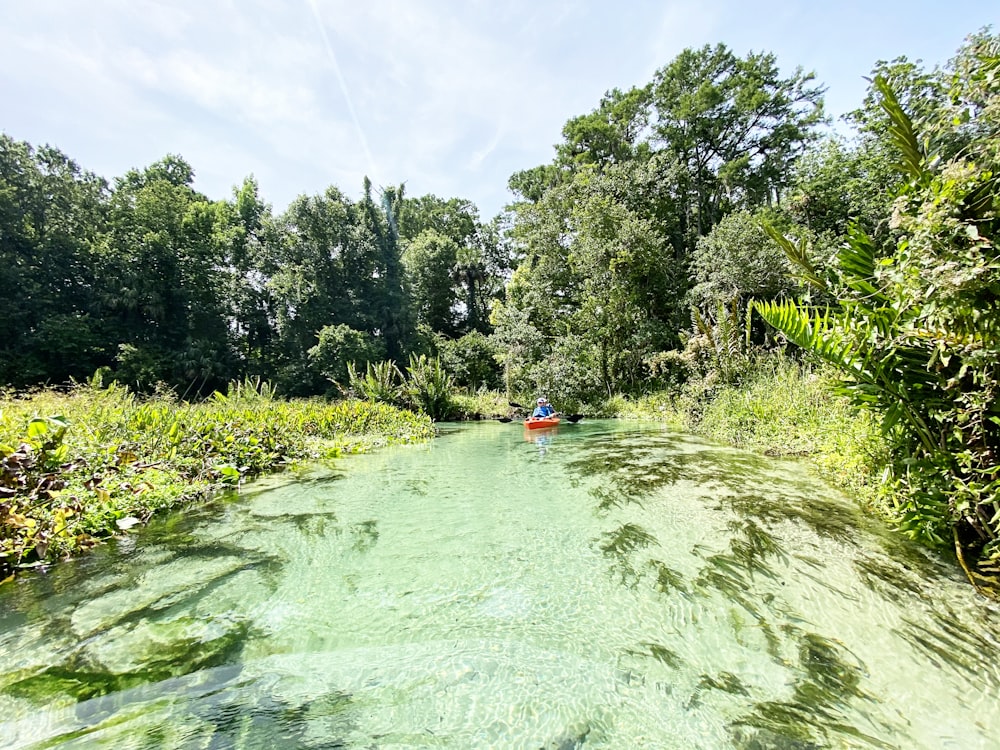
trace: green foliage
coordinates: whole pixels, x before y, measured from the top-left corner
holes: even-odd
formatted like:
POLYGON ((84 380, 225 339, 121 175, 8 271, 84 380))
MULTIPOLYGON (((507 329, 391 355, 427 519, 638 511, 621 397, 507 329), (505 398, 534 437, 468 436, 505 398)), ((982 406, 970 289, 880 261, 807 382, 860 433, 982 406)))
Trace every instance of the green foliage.
POLYGON ((458 259, 459 247, 455 242, 432 229, 427 229, 407 244, 402 256, 402 261, 406 279, 411 292, 418 322, 426 325, 436 332, 453 333, 456 328, 454 307, 457 300, 453 292, 452 275, 458 259))
MULTIPOLYGON (((934 546, 953 542, 960 557, 978 561, 980 572, 967 569, 974 584, 985 581, 984 574, 1000 571, 1000 508, 997 497, 1000 486, 998 397, 1000 393, 1000 314, 995 295, 1000 285, 1000 265, 993 240, 997 231, 1000 163, 995 132, 969 143, 965 152, 949 161, 933 157, 952 132, 930 131, 923 142, 885 79, 877 77, 873 87, 880 93, 888 137, 895 146, 907 181, 896 202, 893 221, 901 236, 893 256, 880 260, 868 235, 855 228, 838 254, 833 275, 822 281, 837 300, 836 308, 820 312, 792 302, 757 304, 756 309, 792 341, 836 367, 841 374, 840 389, 856 403, 880 415, 883 433, 891 437, 896 447, 895 480, 901 498, 897 510, 901 530, 934 546)), ((995 78, 988 99, 1000 101, 1000 86, 995 78)), ((995 66, 997 57, 981 57, 981 66, 995 66)))
POLYGON ((474 243, 479 227, 479 215, 477 207, 468 200, 456 198, 445 200, 433 195, 427 195, 416 198, 403 198, 400 208, 399 232, 401 239, 408 242, 414 240, 425 232, 429 231, 449 240, 459 247, 464 247, 474 243))
POLYGON ((693 238, 704 235, 732 208, 754 209, 771 203, 788 183, 793 161, 812 137, 813 128, 823 120, 821 87, 811 85, 813 77, 800 69, 788 78, 781 78, 774 55, 754 52, 741 59, 722 44, 685 50, 655 74, 651 94, 655 116, 652 127, 657 140, 676 158, 681 168, 680 191, 693 238))
POLYGON ((849 225, 856 224, 876 241, 882 255, 891 252, 889 217, 894 196, 903 182, 903 178, 893 167, 894 158, 887 148, 870 138, 850 143, 832 136, 806 152, 796 164, 790 193, 784 204, 788 216, 799 227, 804 228, 814 237, 813 252, 819 258, 825 258, 833 254, 846 237, 849 225))
POLYGON ((477 390, 481 388, 494 389, 501 387, 501 371, 497 360, 498 350, 490 338, 478 331, 473 331, 455 339, 438 338, 435 343, 442 366, 452 378, 456 386, 477 390))
POLYGON ((285 395, 318 394, 347 379, 346 364, 389 356, 397 361, 419 348, 414 307, 436 328, 453 336, 469 330, 487 331, 486 314, 491 296, 502 296, 502 281, 511 264, 498 228, 481 225, 474 205, 461 199, 403 198, 402 188, 388 188, 375 195, 369 182, 360 201, 352 201, 333 186, 317 196, 298 196, 281 216, 273 216, 252 176, 234 191, 231 201, 211 201, 193 189, 194 169, 180 156, 171 155, 142 169, 131 170, 108 185, 51 147, 38 149, 0 135, 0 288, 19 292, 0 296, 0 383, 18 386, 83 378, 100 367, 112 367, 118 380, 146 394, 166 386, 188 395, 207 395, 234 379, 252 376, 268 378, 285 395), (369 346, 343 340, 341 325, 369 338, 369 346), (428 242, 416 240, 423 231, 434 237, 441 253, 426 253, 428 242), (406 274, 401 258, 412 243, 406 274))
POLYGON ((697 423, 690 425, 696 432, 734 445, 770 455, 804 457, 828 480, 845 489, 871 508, 888 515, 890 498, 884 498, 880 486, 881 473, 889 459, 887 445, 871 415, 854 407, 848 399, 832 392, 830 386, 831 371, 826 368, 809 368, 781 356, 760 366, 748 380, 735 387, 726 387, 719 390, 710 404, 697 414, 697 423))
POLYGON ((69 394, 43 391, 24 398, 0 400, 0 574, 7 574, 17 567, 50 561, 93 545, 98 538, 121 532, 160 509, 202 498, 225 485, 238 485, 244 478, 298 461, 331 457, 385 443, 425 439, 433 433, 429 419, 382 404, 348 401, 331 404, 317 400, 283 401, 274 398, 273 389, 265 382, 250 380, 229 385, 228 391, 200 404, 182 403, 166 395, 142 400, 114 383, 109 388, 79 387, 69 394))
POLYGON ((470 420, 491 419, 510 416, 512 411, 507 395, 499 390, 485 390, 481 389, 469 394, 460 390, 454 392, 451 397, 453 410, 451 418, 458 420, 470 420))
POLYGON ((713 315, 705 316, 696 307, 691 311, 696 333, 686 344, 685 351, 690 355, 704 375, 712 374, 725 384, 737 384, 749 370, 752 364, 750 348, 745 338, 744 314, 740 310, 738 300, 734 298, 729 304, 718 302, 713 315), (699 358, 704 361, 697 364, 699 358))
POLYGON ((835 394, 830 386, 834 371, 826 367, 812 368, 780 355, 758 361, 752 373, 738 385, 715 386, 710 399, 705 398, 700 381, 690 381, 683 389, 654 393, 631 400, 619 398, 609 403, 610 412, 620 417, 634 419, 654 419, 672 426, 759 453, 804 459, 825 479, 843 488, 875 511, 888 517, 894 513, 894 497, 881 486, 882 473, 889 460, 888 446, 870 413, 853 406, 847 398, 835 394))
POLYGON ((393 361, 384 360, 379 362, 371 362, 367 363, 364 376, 359 375, 353 362, 348 363, 349 382, 351 390, 368 401, 390 404, 397 404, 401 403, 404 391, 403 386, 403 376, 393 361))
POLYGON ((387 360, 368 364, 364 376, 358 374, 353 363, 348 364, 351 389, 361 397, 372 402, 409 406, 419 410, 434 420, 441 420, 449 417, 452 411, 451 396, 454 386, 452 379, 438 359, 420 355, 411 355, 405 374, 391 361, 387 360))
POLYGON ((504 365, 506 384, 514 391, 544 388, 554 396, 562 388, 566 397, 588 401, 616 390, 640 388, 644 374, 644 358, 652 351, 666 349, 674 342, 686 316, 681 307, 687 283, 685 269, 677 262, 665 228, 672 222, 647 215, 646 207, 671 201, 660 175, 661 162, 654 160, 609 166, 601 172, 582 170, 569 183, 547 192, 537 204, 520 204, 513 235, 525 257, 513 274, 504 304, 494 304, 491 320, 504 365))
POLYGON ((757 216, 745 211, 730 213, 705 236, 698 240, 691 264, 691 274, 694 285, 690 293, 694 306, 714 308, 720 303, 728 305, 734 301, 742 302, 750 298, 767 299, 793 294, 796 290, 785 255, 770 241, 757 216))
POLYGON ((325 326, 319 331, 317 344, 307 351, 311 366, 318 369, 329 380, 336 385, 342 384, 346 386, 349 382, 349 374, 348 367, 350 363, 365 365, 380 359, 384 356, 381 343, 370 334, 350 328, 346 323, 334 326, 325 326))
POLYGON ((404 191, 403 187, 383 189, 378 206, 372 197, 370 182, 366 177, 362 204, 364 228, 370 233, 377 260, 375 293, 369 303, 373 310, 376 327, 384 338, 386 355, 393 361, 400 361, 413 332, 410 301, 404 293, 404 267, 401 259, 402 249, 399 230, 404 191))
POLYGON ((564 143, 557 146, 557 152, 561 161, 577 165, 594 164, 612 164, 630 161, 641 155, 646 146, 641 140, 649 123, 649 88, 634 88, 626 92, 615 89, 605 94, 596 110, 592 113, 569 120, 563 128, 564 143))
POLYGON ((451 396, 453 385, 451 377, 442 366, 439 359, 430 359, 425 355, 411 355, 406 371, 406 380, 405 391, 411 402, 432 419, 436 421, 448 418, 452 411, 451 396))
POLYGON ((252 402, 256 401, 269 402, 274 401, 277 396, 275 389, 270 382, 262 380, 258 377, 249 377, 240 382, 234 381, 229 383, 226 394, 215 392, 212 396, 217 400, 237 399, 244 402, 252 402))
POLYGON ((70 377, 83 377, 103 362, 107 356, 100 305, 97 240, 105 225, 104 205, 107 198, 107 184, 55 149, 47 146, 38 149, 0 133, 0 291, 0 383, 22 386, 48 379, 63 381, 70 377))
POLYGON ((142 171, 133 170, 117 180, 109 205, 109 228, 101 240, 104 261, 102 290, 110 327, 117 339, 114 349, 122 353, 123 380, 146 391, 160 381, 192 391, 211 390, 224 384, 230 362, 225 307, 215 270, 225 265, 224 243, 220 242, 227 214, 192 189, 193 170, 181 157, 169 156, 142 171))

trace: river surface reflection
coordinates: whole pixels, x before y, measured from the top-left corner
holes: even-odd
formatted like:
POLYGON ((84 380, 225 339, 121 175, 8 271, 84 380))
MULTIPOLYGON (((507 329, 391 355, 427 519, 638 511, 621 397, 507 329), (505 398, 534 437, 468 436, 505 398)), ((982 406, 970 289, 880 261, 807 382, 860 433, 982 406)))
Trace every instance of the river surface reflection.
POLYGON ((0 747, 217 748, 799 748, 997 748, 1000 735, 1000 612, 975 596, 953 567, 860 517, 847 500, 808 476, 800 465, 762 458, 649 425, 587 420, 543 435, 527 435, 519 424, 446 425, 430 444, 398 447, 252 483, 240 497, 163 519, 94 553, 0 588, 0 747))

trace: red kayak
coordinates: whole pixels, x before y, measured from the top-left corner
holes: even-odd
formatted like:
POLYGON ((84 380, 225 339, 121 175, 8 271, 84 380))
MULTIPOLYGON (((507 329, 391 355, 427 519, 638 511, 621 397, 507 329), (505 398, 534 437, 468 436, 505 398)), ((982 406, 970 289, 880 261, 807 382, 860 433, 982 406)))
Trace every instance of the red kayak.
POLYGON ((524 422, 525 427, 530 430, 535 429, 554 427, 560 423, 560 419, 555 416, 550 416, 546 417, 529 417, 524 422))

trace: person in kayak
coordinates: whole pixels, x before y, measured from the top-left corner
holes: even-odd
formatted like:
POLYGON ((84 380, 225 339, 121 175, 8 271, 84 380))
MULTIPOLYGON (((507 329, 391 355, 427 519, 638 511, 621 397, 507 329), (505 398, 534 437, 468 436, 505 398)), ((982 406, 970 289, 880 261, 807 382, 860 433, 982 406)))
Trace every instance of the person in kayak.
POLYGON ((536 406, 530 417, 547 417, 555 414, 555 410, 548 402, 546 398, 542 397, 537 399, 536 406))

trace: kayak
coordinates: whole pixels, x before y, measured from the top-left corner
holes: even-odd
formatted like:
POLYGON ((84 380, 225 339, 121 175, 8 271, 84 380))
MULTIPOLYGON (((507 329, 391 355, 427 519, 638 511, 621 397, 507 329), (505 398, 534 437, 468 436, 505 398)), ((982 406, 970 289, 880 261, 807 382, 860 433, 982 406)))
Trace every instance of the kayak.
POLYGON ((556 416, 549 416, 547 417, 530 417, 525 420, 524 424, 527 429, 538 429, 558 426, 560 419, 556 416))

